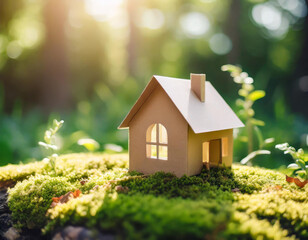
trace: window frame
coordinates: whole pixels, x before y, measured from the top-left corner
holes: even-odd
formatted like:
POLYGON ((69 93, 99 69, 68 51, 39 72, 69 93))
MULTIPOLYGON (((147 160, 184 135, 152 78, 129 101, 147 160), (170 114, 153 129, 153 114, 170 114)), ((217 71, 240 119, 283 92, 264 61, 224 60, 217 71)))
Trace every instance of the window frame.
POLYGON ((146 135, 146 157, 149 159, 153 159, 167 161, 168 159, 168 133, 166 128, 163 124, 159 123, 153 123, 147 128, 146 135), (166 143, 161 143, 160 140, 160 128, 162 127, 166 133, 166 143), (160 155, 159 147, 166 147, 167 156, 166 158, 162 158, 160 155), (156 137, 155 141, 152 141, 152 132, 154 127, 156 127, 156 137), (156 156, 152 156, 152 146, 155 146, 156 150, 156 156))

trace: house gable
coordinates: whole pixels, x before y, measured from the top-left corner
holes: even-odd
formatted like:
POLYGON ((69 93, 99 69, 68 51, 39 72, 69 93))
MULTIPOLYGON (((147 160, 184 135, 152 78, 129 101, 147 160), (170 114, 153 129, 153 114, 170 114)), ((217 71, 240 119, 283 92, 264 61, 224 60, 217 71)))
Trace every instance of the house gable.
POLYGON ((129 148, 130 160, 129 165, 131 170, 139 171, 145 173, 153 173, 159 171, 171 172, 179 176, 187 174, 187 152, 188 130, 188 125, 187 123, 161 86, 157 85, 135 114, 129 124, 129 148), (147 158, 146 153, 146 133, 148 128, 155 123, 161 123, 167 130, 168 141, 167 145, 168 149, 168 160, 152 159, 147 158))

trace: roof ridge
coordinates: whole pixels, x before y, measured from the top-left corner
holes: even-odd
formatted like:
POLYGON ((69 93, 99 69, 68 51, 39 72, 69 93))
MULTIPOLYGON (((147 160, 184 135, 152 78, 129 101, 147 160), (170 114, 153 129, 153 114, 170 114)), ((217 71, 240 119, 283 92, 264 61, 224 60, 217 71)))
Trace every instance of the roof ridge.
POLYGON ((195 133, 209 132, 235 128, 244 126, 244 125, 210 82, 206 80, 205 90, 206 94, 206 98, 205 102, 201 102, 197 97, 190 89, 190 83, 189 79, 184 79, 174 78, 156 75, 153 75, 151 79, 138 99, 119 127, 120 128, 129 127, 129 123, 134 116, 139 110, 155 88, 155 82, 159 84, 163 89, 195 133))

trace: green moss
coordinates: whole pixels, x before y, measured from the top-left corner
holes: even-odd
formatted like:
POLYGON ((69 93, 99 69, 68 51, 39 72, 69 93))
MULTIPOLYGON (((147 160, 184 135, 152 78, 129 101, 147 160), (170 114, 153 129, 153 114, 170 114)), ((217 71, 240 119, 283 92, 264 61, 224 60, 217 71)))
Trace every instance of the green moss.
POLYGON ((9 205, 16 223, 23 227, 42 227, 46 233, 63 226, 74 224, 82 225, 115 234, 119 239, 202 239, 206 238, 219 239, 308 239, 307 204, 308 185, 301 190, 293 184, 286 183, 284 174, 273 170, 235 165, 230 169, 213 168, 210 172, 204 169, 201 174, 197 176, 177 178, 171 174, 159 172, 148 177, 134 176, 139 173, 127 173, 127 155, 85 154, 62 155, 57 163, 58 169, 58 176, 49 175, 48 170, 40 162, 27 165, 0 168, 0 176, 8 175, 2 179, 28 179, 19 183, 9 191, 9 205), (52 197, 61 195, 76 188, 81 189, 84 195, 67 203, 48 210, 48 217, 45 214, 50 205, 52 197), (122 185, 130 190, 126 193, 115 193, 115 185, 122 185), (95 185, 105 186, 92 191, 95 185), (236 188, 240 189, 238 193, 231 192, 236 188), (2 171, 9 170, 12 176, 2 171), (79 180, 84 180, 82 185, 79 180))
POLYGON ((92 154, 88 153, 86 154, 74 154, 64 155, 60 157, 57 161, 57 172, 58 176, 64 176, 68 178, 72 182, 77 180, 89 178, 90 176, 98 174, 116 168, 128 168, 128 154, 116 154, 112 155, 108 154, 92 154))
POLYGON ((33 162, 33 163, 14 165, 10 164, 4 167, 0 167, 0 182, 12 180, 16 182, 16 181, 20 181, 33 175, 42 173, 47 170, 46 169, 46 164, 42 162, 33 162))
POLYGON ((72 184, 68 182, 66 178, 62 177, 54 177, 39 175, 37 175, 16 184, 16 186, 8 191, 9 195, 8 199, 8 203, 9 207, 12 212, 12 217, 16 222, 18 227, 26 227, 31 229, 35 228, 39 228, 44 226, 46 220, 45 216, 46 212, 50 206, 52 201, 52 197, 60 196, 76 188, 72 184))
POLYGON ((158 172, 146 178, 137 178, 126 180, 119 182, 122 186, 128 187, 130 189, 129 194, 133 195, 137 193, 150 194, 157 196, 163 196, 168 198, 172 198, 176 197, 196 199, 201 198, 218 198, 218 194, 222 199, 232 199, 231 189, 236 187, 233 180, 233 175, 230 169, 212 169, 212 171, 208 171, 204 169, 200 175, 188 177, 186 176, 179 178, 169 173, 158 172))
POLYGON ((290 236, 288 230, 282 228, 278 220, 270 221, 266 219, 258 219, 254 214, 248 214, 244 212, 235 211, 223 235, 225 239, 235 239, 233 240, 242 239, 262 239, 285 240, 292 240, 296 239, 295 236, 290 236))
POLYGON ((62 226, 68 223, 75 224, 85 224, 89 227, 94 227, 111 232, 115 234, 122 239, 172 239, 176 237, 178 239, 201 239, 207 234, 211 235, 220 225, 224 226, 231 216, 231 201, 226 203, 226 205, 220 205, 213 201, 200 200, 196 201, 177 198, 168 200, 162 197, 156 197, 149 195, 136 194, 132 196, 121 194, 108 194, 104 191, 82 196, 81 198, 73 200, 66 204, 49 211, 50 221, 45 230, 50 231, 56 226, 62 226))
POLYGON ((241 192, 246 193, 253 193, 254 191, 261 190, 268 187, 268 186, 275 185, 280 185, 286 187, 290 186, 286 183, 285 179, 285 175, 279 172, 256 167, 251 167, 234 164, 232 167, 232 170, 234 174, 234 180, 237 185, 241 190, 241 192))
POLYGON ((96 186, 98 185, 99 186, 106 184, 108 181, 113 180, 118 180, 123 178, 127 176, 131 176, 131 174, 129 174, 127 169, 119 168, 114 168, 114 169, 103 172, 96 173, 92 175, 87 178, 85 178, 85 184, 81 185, 81 183, 79 189, 82 190, 83 193, 86 193, 91 190, 96 186))
MULTIPOLYGON (((98 174, 107 170, 115 168, 128 168, 128 158, 127 154, 104 154, 84 153, 82 154, 69 154, 60 156, 56 161, 57 175, 66 177, 72 182, 76 181, 83 178, 87 178, 94 174, 98 174)), ((39 174, 50 175, 54 175, 54 174, 49 167, 49 165, 41 161, 30 163, 29 164, 9 165, 4 167, 0 167, 0 182, 3 181, 13 180, 14 181, 20 181, 34 175, 39 174)))
POLYGON ((304 189, 293 191, 286 189, 278 191, 274 191, 264 192, 256 194, 251 195, 245 194, 237 196, 237 201, 235 202, 235 206, 237 210, 255 216, 259 219, 268 219, 270 222, 279 221, 280 225, 290 233, 295 235, 299 238, 308 239, 308 198, 307 200, 308 192, 308 185, 304 189))
POLYGON ((285 175, 275 171, 236 165, 232 169, 228 168, 213 168, 210 170, 203 169, 200 175, 189 177, 185 176, 178 178, 169 173, 158 172, 144 179, 135 179, 122 181, 120 184, 130 188, 130 193, 133 194, 139 192, 146 194, 161 195, 171 198, 172 197, 192 198, 194 199, 206 196, 215 198, 217 192, 230 192, 237 187, 242 193, 252 193, 257 190, 261 190, 271 185, 285 185, 285 175))

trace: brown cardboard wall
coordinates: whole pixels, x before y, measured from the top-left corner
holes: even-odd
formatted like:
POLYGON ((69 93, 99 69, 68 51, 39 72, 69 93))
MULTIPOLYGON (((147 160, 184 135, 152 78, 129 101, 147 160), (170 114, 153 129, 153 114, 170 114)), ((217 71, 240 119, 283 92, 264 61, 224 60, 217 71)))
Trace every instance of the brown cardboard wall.
MULTIPOLYGON (((228 151, 226 155, 226 153, 221 157, 222 161, 222 165, 224 165, 228 167, 232 165, 233 155, 233 129, 229 129, 225 130, 210 132, 205 133, 195 134, 189 126, 188 133, 188 176, 199 174, 202 168, 202 146, 204 142, 209 142, 210 140, 221 139, 227 137, 227 141, 221 141, 223 142, 227 142, 228 146, 223 149, 228 151)), ((216 160, 216 156, 212 158, 216 160)), ((211 162, 211 156, 209 156, 210 160, 211 162)), ((221 154, 220 152, 216 154, 221 154)))
POLYGON ((158 171, 171 172, 179 176, 187 174, 187 152, 188 130, 188 124, 163 89, 157 83, 157 87, 153 91, 145 102, 129 123, 129 169, 148 174, 154 173, 158 171), (151 159, 146 157, 146 134, 148 127, 155 123, 161 123, 166 128, 168 136, 168 160, 151 159))

